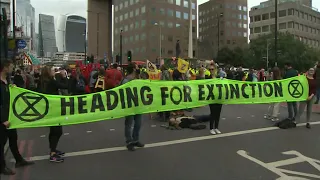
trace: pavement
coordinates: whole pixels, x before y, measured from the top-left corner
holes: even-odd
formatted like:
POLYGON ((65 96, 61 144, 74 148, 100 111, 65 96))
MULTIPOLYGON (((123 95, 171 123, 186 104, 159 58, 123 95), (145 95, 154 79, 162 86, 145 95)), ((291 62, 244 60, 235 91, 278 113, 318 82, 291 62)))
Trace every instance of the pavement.
MULTIPOLYGON (((124 140, 124 120, 121 119, 64 127, 64 134, 59 144, 59 149, 68 152, 64 163, 56 164, 48 162, 48 128, 19 129, 19 150, 28 159, 35 160, 36 164, 32 166, 16 170, 17 175, 9 177, 2 176, 0 180, 86 180, 90 179, 97 180, 233 180, 253 180, 294 179, 293 176, 308 179, 320 179, 320 121, 320 115, 315 112, 312 116, 312 129, 306 129, 303 124, 294 129, 284 130, 274 127, 272 122, 263 118, 268 106, 263 105, 224 105, 219 128, 223 133, 219 135, 210 135, 208 129, 202 130, 170 130, 160 127, 163 123, 156 120, 151 120, 149 115, 145 115, 141 132, 141 141, 147 144, 145 148, 132 152, 126 152, 124 140)), ((206 107, 194 109, 189 115, 200 115, 209 114, 209 109, 206 107)), ((13 168, 14 163, 10 150, 7 155, 8 165, 13 168)), ((283 118, 288 114, 286 108, 282 107, 279 116, 283 118)))

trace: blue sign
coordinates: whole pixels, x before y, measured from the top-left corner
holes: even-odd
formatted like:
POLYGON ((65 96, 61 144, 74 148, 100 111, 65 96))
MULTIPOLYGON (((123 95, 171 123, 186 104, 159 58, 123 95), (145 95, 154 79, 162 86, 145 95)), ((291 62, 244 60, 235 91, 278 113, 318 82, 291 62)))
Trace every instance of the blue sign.
POLYGON ((24 49, 27 45, 26 41, 24 40, 18 40, 17 43, 17 47, 20 49, 24 49))

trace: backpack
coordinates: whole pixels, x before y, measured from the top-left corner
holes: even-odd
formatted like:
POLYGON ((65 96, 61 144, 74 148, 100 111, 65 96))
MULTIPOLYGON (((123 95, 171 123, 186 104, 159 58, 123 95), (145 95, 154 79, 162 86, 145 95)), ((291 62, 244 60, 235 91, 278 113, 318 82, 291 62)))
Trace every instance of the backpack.
POLYGON ((296 122, 295 124, 292 120, 288 119, 285 119, 275 124, 275 126, 279 127, 281 129, 286 129, 295 128, 296 126, 296 122))
POLYGON ((83 79, 81 78, 80 77, 76 84, 76 90, 79 92, 85 91, 85 83, 83 79))

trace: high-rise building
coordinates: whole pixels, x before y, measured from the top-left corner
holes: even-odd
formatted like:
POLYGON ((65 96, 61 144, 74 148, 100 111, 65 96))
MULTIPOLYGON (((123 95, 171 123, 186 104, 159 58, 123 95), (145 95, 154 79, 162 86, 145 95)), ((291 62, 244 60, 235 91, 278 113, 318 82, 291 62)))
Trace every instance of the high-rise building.
POLYGON ((57 51, 56 41, 55 32, 54 17, 50 15, 39 14, 39 42, 40 56, 43 57, 52 57, 57 51))
POLYGON ((123 51, 122 58, 124 64, 127 60, 125 54, 129 49, 132 53, 132 60, 144 60, 148 59, 153 62, 158 62, 159 56, 162 58, 176 56, 176 44, 177 40, 180 40, 180 48, 181 52, 180 57, 188 57, 189 28, 190 20, 189 18, 192 18, 193 51, 193 56, 195 56, 195 48, 197 33, 197 0, 192 0, 191 3, 187 0, 124 0, 120 1, 114 1, 114 50, 117 55, 120 51, 120 35, 122 30, 123 51), (190 7, 192 11, 190 15, 190 7))
POLYGON ((59 17, 58 22, 57 40, 58 50, 60 52, 85 52, 86 40, 86 19, 83 17, 76 15, 63 15, 59 17))
MULTIPOLYGON (((311 47, 320 48, 320 12, 315 8, 311 7, 312 3, 308 0, 283 0, 279 1, 278 8, 278 31, 283 32, 288 32, 294 35, 296 39, 297 39, 311 46, 311 47)), ((258 35, 266 34, 270 33, 275 30, 275 5, 274 0, 271 0, 264 2, 257 6, 251 8, 249 15, 250 15, 250 41, 260 36, 258 35)))
POLYGON ((28 43, 27 50, 32 51, 36 51, 34 46, 35 28, 35 10, 33 6, 31 5, 30 0, 16 0, 16 26, 21 28, 22 30, 23 37, 28 43))
POLYGON ((199 5, 199 46, 198 44, 199 57, 205 59, 212 59, 216 58, 220 49, 224 47, 232 48, 237 47, 241 47, 248 43, 248 19, 247 15, 248 11, 247 6, 247 0, 211 0, 207 2, 199 5))

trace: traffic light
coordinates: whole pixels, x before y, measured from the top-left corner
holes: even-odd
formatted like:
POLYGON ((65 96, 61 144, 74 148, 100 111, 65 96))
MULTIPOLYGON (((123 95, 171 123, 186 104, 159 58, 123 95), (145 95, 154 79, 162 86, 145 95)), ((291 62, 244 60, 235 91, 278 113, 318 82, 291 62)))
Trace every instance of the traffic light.
POLYGON ((132 53, 133 52, 129 51, 128 50, 127 55, 128 62, 131 62, 132 60, 132 53))

